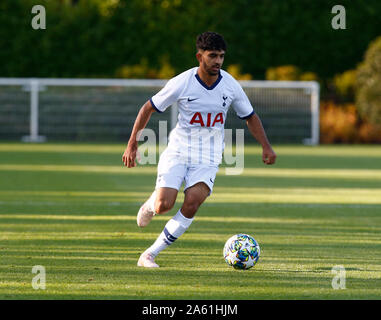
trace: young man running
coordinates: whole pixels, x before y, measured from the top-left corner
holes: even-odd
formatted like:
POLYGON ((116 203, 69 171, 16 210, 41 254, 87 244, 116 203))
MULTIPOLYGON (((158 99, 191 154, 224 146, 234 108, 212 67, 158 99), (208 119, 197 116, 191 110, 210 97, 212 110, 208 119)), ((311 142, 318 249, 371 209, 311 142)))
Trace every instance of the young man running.
POLYGON ((138 261, 138 266, 149 267, 159 267, 154 260, 159 253, 183 234, 191 224, 198 209, 212 191, 216 174, 222 158, 223 148, 224 125, 228 109, 231 105, 239 118, 246 120, 248 128, 252 135, 261 145, 263 149, 262 156, 263 162, 268 165, 275 163, 276 155, 271 146, 259 118, 255 113, 246 95, 238 82, 229 74, 221 69, 226 49, 226 44, 222 36, 213 32, 205 32, 197 37, 196 46, 197 50, 196 57, 200 65, 188 70, 169 80, 164 88, 143 105, 138 114, 126 149, 122 158, 125 165, 129 168, 136 166, 135 160, 137 153, 139 131, 145 128, 153 112, 163 112, 169 106, 177 102, 179 113, 178 122, 175 128, 170 133, 168 146, 160 156, 155 190, 150 197, 141 207, 137 216, 137 223, 139 227, 146 227, 156 214, 164 214, 173 208, 179 190, 184 181, 184 203, 178 212, 167 223, 158 238, 146 251, 142 253, 138 261))

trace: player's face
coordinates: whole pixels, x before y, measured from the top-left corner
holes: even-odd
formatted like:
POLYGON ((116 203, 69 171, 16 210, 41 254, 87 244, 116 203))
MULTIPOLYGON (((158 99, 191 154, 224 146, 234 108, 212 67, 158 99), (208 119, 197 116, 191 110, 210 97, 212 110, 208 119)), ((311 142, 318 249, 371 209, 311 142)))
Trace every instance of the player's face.
POLYGON ((204 50, 198 52, 197 57, 200 63, 200 67, 207 73, 212 76, 218 75, 222 66, 224 60, 225 52, 224 50, 204 50))

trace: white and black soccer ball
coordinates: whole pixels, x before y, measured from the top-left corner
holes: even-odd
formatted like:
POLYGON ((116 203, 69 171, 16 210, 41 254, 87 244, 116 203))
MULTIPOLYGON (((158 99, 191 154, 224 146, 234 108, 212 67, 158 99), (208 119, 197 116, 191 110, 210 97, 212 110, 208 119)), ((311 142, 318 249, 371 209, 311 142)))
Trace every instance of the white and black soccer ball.
POLYGON ((260 254, 260 249, 259 245, 256 240, 252 236, 245 234, 236 234, 228 239, 225 244, 223 251, 224 258, 227 264, 231 266, 236 269, 241 269, 243 270, 252 268, 258 261, 260 254))

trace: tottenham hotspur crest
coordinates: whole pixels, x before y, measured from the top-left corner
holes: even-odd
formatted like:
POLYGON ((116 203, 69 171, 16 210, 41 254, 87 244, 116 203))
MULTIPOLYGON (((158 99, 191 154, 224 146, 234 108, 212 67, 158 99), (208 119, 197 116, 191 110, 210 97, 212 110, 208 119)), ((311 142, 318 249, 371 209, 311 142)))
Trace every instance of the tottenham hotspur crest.
POLYGON ((228 97, 228 96, 223 95, 222 98, 223 98, 223 102, 222 106, 224 106, 225 108, 226 104, 226 101, 228 97))

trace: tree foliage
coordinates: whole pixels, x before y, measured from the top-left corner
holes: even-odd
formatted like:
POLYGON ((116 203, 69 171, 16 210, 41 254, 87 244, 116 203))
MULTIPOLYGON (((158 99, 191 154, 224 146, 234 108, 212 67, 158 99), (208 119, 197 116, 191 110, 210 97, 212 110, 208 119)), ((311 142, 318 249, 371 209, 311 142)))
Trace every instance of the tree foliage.
POLYGON ((364 61, 359 66, 357 70, 357 81, 356 104, 361 114, 365 117, 372 123, 381 127, 381 37, 379 37, 372 42, 366 52, 364 61))
POLYGON ((239 65, 244 74, 248 73, 257 79, 264 79, 267 68, 293 64, 301 70, 313 72, 323 78, 354 68, 360 60, 369 42, 381 33, 381 0, 360 1, 342 0, 347 12, 347 30, 333 30, 331 26, 333 0, 290 0, 284 1, 262 0, 191 0, 99 0, 59 1, 40 0, 39 4, 46 6, 47 30, 33 30, 31 26, 31 9, 36 2, 31 0, 0 0, 0 77, 115 77, 123 69, 145 63, 147 70, 155 70, 156 74, 167 74, 158 71, 169 66, 177 73, 195 65, 195 37, 205 30, 212 30, 223 34, 229 46, 224 65, 239 65))

